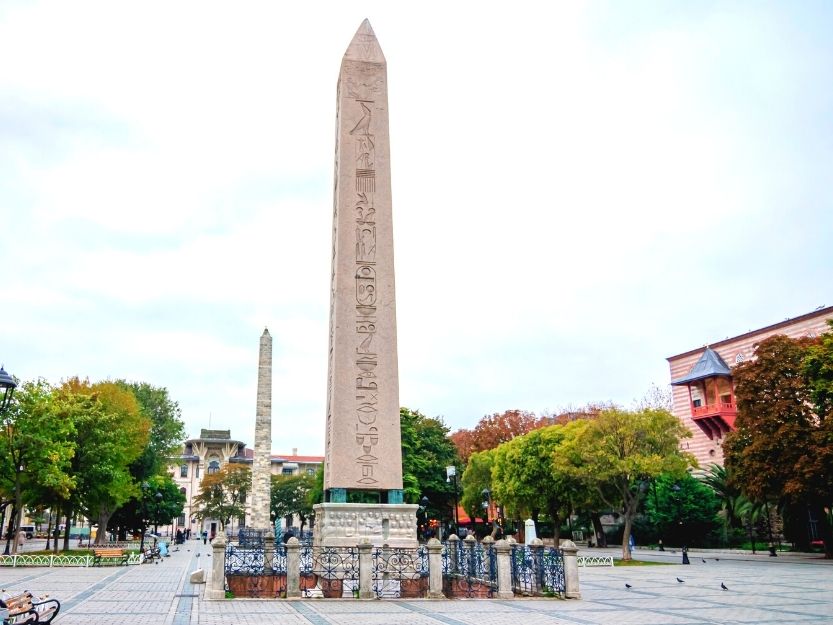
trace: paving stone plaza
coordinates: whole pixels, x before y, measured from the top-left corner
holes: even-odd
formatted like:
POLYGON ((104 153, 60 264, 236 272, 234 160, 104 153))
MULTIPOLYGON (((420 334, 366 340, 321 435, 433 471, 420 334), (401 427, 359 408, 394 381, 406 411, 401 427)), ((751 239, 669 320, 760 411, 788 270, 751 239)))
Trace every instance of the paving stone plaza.
MULTIPOLYGON (((779 557, 702 554, 692 552, 691 566, 675 565, 581 569, 582 600, 536 599, 498 600, 344 600, 322 599, 300 600, 203 600, 205 585, 190 585, 188 573, 200 566, 209 567, 211 548, 193 540, 160 564, 90 568, 1 568, 0 585, 6 593, 28 589, 41 596, 46 594, 62 602, 62 610, 55 622, 64 625, 88 624, 163 625, 268 625, 272 624, 355 625, 387 625, 404 624, 437 625, 640 624, 696 625, 833 623, 833 564, 811 556, 779 557), (722 581, 730 590, 719 588, 722 581)), ((666 553, 661 559, 676 562, 677 556, 666 553)), ((647 558, 660 559, 659 554, 648 554, 647 558)))

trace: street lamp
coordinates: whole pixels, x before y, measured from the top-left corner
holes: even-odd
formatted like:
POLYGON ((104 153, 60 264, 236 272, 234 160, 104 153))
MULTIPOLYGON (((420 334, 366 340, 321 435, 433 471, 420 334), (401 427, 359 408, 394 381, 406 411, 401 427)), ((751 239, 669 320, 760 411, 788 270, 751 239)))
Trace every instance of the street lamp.
POLYGON ((161 492, 157 491, 155 494, 155 501, 156 503, 155 508, 154 529, 154 533, 158 535, 158 526, 160 514, 160 509, 163 496, 161 492))
POLYGON ((455 535, 459 531, 458 508, 457 476, 456 466, 451 465, 446 467, 447 479, 447 483, 452 483, 452 479, 453 477, 454 499, 453 519, 455 528, 454 531, 455 535))
MULTIPOLYGON (((484 523, 489 524, 489 510, 491 503, 491 492, 489 488, 484 488, 481 492, 483 499, 482 503, 484 523)), ((493 530, 495 527, 496 519, 493 519, 493 530)))
POLYGON ((6 410, 10 403, 17 384, 11 375, 8 374, 2 366, 0 366, 0 415, 6 410))
POLYGON ((682 564, 687 565, 690 563, 687 551, 687 547, 684 535, 684 527, 682 515, 682 506, 680 492, 681 492, 681 488, 677 482, 671 486, 671 489, 674 493, 674 498, 677 505, 677 510, 678 522, 680 529, 680 537, 682 544, 681 550, 682 552, 682 564))

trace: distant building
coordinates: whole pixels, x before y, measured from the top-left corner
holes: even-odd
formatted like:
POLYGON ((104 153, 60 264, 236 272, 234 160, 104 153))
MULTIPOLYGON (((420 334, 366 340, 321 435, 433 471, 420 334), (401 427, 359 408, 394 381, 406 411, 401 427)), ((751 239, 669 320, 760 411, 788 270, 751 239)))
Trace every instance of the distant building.
POLYGON ((693 437, 682 442, 683 449, 692 453, 703 470, 711 464, 723 464, 722 444, 726 433, 734 430, 737 413, 731 369, 737 364, 753 357, 756 345, 764 339, 779 334, 794 338, 805 336, 816 336, 829 330, 827 321, 833 318, 833 306, 824 308, 756 330, 677 355, 668 358, 673 394, 673 413, 692 433, 693 437))
MULTIPOLYGON (((185 496, 186 501, 184 511, 178 519, 174 519, 173 534, 178 529, 185 530, 190 529, 192 536, 197 535, 204 529, 212 536, 218 531, 221 525, 218 519, 204 519, 201 524, 195 517, 199 509, 193 501, 200 491, 200 486, 204 476, 219 471, 221 467, 228 463, 253 464, 253 450, 247 448, 245 442, 232 439, 230 430, 214 430, 202 429, 199 438, 189 439, 184 442, 181 454, 173 459, 169 469, 172 473, 174 481, 185 496)), ((271 455, 272 474, 292 475, 297 474, 314 475, 323 462, 323 456, 299 456, 295 448, 290 455, 271 455)), ((284 520, 285 527, 289 520, 284 520)))

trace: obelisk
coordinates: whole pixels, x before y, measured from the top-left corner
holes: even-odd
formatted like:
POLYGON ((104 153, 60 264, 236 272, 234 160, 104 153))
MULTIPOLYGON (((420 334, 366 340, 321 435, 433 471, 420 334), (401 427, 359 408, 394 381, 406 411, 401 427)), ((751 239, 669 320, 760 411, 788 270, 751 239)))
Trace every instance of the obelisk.
POLYGON ((337 103, 328 380, 324 483, 326 503, 316 506, 316 538, 326 545, 354 544, 358 537, 370 538, 374 543, 406 546, 416 542, 416 505, 403 504, 392 217, 386 60, 368 20, 363 21, 343 56, 338 83, 337 103), (350 503, 351 494, 359 491, 363 502, 374 501, 375 505, 350 503))
POLYGON ((256 413, 254 449, 251 496, 251 517, 248 525, 253 529, 269 532, 273 531, 270 519, 271 465, 271 450, 272 350, 272 338, 266 328, 260 338, 259 350, 256 413))

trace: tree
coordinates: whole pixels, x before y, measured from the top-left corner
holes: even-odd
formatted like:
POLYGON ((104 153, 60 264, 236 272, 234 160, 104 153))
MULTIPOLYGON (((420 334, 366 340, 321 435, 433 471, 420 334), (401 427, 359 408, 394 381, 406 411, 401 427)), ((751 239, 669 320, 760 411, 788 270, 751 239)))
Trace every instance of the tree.
POLYGON ((492 489, 492 479, 491 475, 494 458, 494 450, 474 452, 470 457, 462 476, 462 495, 460 503, 469 516, 473 520, 478 516, 482 518, 483 489, 492 489))
POLYGON ((714 492, 704 482, 686 474, 681 477, 662 475, 655 479, 645 500, 645 515, 653 526, 657 528, 660 537, 669 544, 686 545, 698 544, 703 545, 708 544, 708 538, 719 525, 717 513, 721 506, 714 492))
MULTIPOLYGON (((15 514, 11 517, 10 526, 13 522, 16 530, 20 525, 24 503, 39 503, 37 495, 52 499, 68 497, 76 482, 69 474, 70 460, 74 452, 74 445, 71 439, 72 423, 61 418, 60 412, 56 411, 51 387, 43 380, 21 384, 11 404, 2 416, 2 447, 4 451, 0 465, 0 490, 10 494, 15 514)), ((12 541, 12 549, 16 551, 18 541, 12 541)))
MULTIPOLYGON (((97 520, 102 536, 114 511, 136 494, 137 489, 129 470, 130 465, 138 458, 148 441, 151 422, 142 415, 133 392, 114 382, 101 382, 93 384, 72 377, 59 388, 61 396, 76 395, 88 398, 86 407, 72 412, 75 452, 71 461, 71 472, 76 481, 76 488, 65 505, 67 518, 71 517, 73 511, 79 511, 89 518, 97 520)), ((64 537, 64 550, 68 549, 69 531, 67 526, 64 537)))
POLYGON ((452 435, 452 439, 457 446, 458 452, 463 462, 467 462, 471 454, 475 452, 493 449, 502 443, 507 442, 532 430, 541 425, 533 413, 514 409, 499 413, 484 416, 471 431, 463 429, 452 435))
MULTIPOLYGON (((724 447, 727 468, 732 471, 732 481, 754 501, 765 503, 776 501, 791 511, 786 515, 796 517, 801 510, 805 516, 808 508, 819 520, 827 558, 833 558, 833 532, 823 508, 830 505, 833 486, 833 424, 827 413, 827 396, 825 390, 825 359, 831 339, 826 335, 820 339, 803 338, 791 339, 782 335, 775 335, 761 341, 755 351, 755 358, 739 364, 733 371, 738 411, 734 432, 727 435, 724 447)), ((808 539, 800 532, 796 541, 806 545, 808 539)))
POLYGON ((229 463, 224 465, 220 470, 213 474, 206 475, 202 481, 199 494, 193 499, 193 503, 199 508, 195 516, 199 519, 215 518, 219 520, 223 528, 230 522, 232 518, 242 519, 245 514, 245 500, 251 486, 251 469, 246 465, 229 463))
POLYGON ((744 496, 731 478, 729 468, 712 463, 702 479, 703 483, 711 489, 720 504, 723 524, 723 532, 724 544, 730 545, 730 529, 735 526, 742 518, 741 511, 745 509, 749 500, 744 496))
POLYGON ((427 417, 419 412, 402 407, 400 411, 400 423, 402 454, 403 482, 406 503, 418 503, 422 497, 427 497, 429 502, 426 514, 431 517, 448 518, 453 507, 454 493, 454 486, 446 481, 445 467, 460 464, 455 444, 448 437, 449 429, 440 419, 427 417))
MULTIPOLYGON (((150 436, 140 455, 128 467, 135 488, 132 497, 115 511, 109 520, 109 529, 118 533, 121 538, 125 537, 128 531, 137 531, 143 526, 142 510, 140 504, 141 494, 136 487, 167 474, 168 460, 175 452, 185 437, 184 428, 178 404, 169 397, 167 389, 153 386, 144 382, 126 382, 120 379, 116 384, 132 393, 138 402, 140 413, 150 422, 150 436)), ((104 532, 100 531, 96 538, 96 542, 104 541, 104 532)))
POLYGON ((628 543, 633 521, 651 480, 666 472, 677 479, 686 474, 686 467, 695 465, 693 457, 679 450, 679 440, 692 434, 667 410, 649 408, 633 411, 611 408, 601 412, 595 420, 588 421, 586 426, 577 436, 566 439, 554 461, 555 466, 583 483, 596 489, 598 495, 611 509, 623 511, 624 529, 622 547, 623 559, 631 559, 628 543))
MULTIPOLYGON (((493 463, 491 471, 492 493, 494 499, 504 505, 520 519, 522 515, 529 515, 537 525, 539 512, 544 511, 548 514, 553 524, 554 540, 558 544, 561 520, 571 511, 571 499, 576 489, 576 480, 567 472, 558 470, 558 466, 553 463, 553 459, 565 437, 576 425, 556 425, 534 430, 499 446, 493 452, 493 463)), ((582 427, 578 422, 572 422, 582 427)))
POLYGON ((316 481, 315 476, 301 474, 297 475, 271 475, 270 509, 276 519, 297 515, 300 520, 302 533, 307 520, 313 513, 312 504, 310 500, 310 494, 315 487, 316 481))

